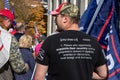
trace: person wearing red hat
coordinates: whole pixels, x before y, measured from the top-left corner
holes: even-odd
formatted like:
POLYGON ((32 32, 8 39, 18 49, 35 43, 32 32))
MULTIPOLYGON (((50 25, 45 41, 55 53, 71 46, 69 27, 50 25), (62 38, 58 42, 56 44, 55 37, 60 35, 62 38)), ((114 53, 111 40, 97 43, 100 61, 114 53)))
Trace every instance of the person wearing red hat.
POLYGON ((6 8, 2 9, 4 10, 0 10, 0 15, 3 20, 3 22, 1 22, 5 25, 3 25, 4 29, 8 30, 7 29, 9 28, 10 24, 14 19, 14 16, 11 11, 6 8))
POLYGON ((62 3, 58 8, 50 13, 51 15, 55 16, 55 21, 59 30, 63 30, 60 33, 52 35, 48 37, 47 38, 42 45, 38 55, 36 58, 37 65, 36 68, 35 73, 34 80, 44 80, 46 75, 46 73, 48 73, 47 80, 95 80, 107 80, 108 71, 107 68, 106 63, 107 61, 104 55, 103 54, 102 49, 100 45, 96 40, 96 39, 80 31, 78 24, 79 18, 80 18, 79 14, 79 10, 78 7, 73 4, 67 3, 62 3))
POLYGON ((14 16, 11 11, 6 8, 2 9, 4 10, 0 10, 0 15, 4 16, 11 20, 12 22, 14 20, 14 16))
POLYGON ((12 80, 14 79, 13 72, 12 74, 13 70, 15 73, 22 73, 27 71, 29 67, 28 66, 23 60, 18 46, 18 43, 15 37, 8 32, 9 27, 11 23, 14 19, 14 16, 11 11, 5 8, 6 9, 0 10, 0 80, 12 80))

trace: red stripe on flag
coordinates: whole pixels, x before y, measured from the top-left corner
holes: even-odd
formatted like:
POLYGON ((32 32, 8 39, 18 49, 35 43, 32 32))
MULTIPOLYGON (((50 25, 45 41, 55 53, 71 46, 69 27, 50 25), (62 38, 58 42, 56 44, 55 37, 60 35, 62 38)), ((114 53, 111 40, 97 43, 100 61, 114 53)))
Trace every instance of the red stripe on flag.
POLYGON ((114 39, 113 35, 110 36, 112 37, 110 37, 112 41, 112 48, 113 46, 114 53, 119 63, 120 63, 120 58, 117 51, 115 46, 114 39))
POLYGON ((113 6, 112 9, 108 17, 105 22, 105 23, 102 28, 97 38, 97 40, 98 42, 101 38, 109 22, 113 14, 114 8, 113 6))
POLYGON ((107 46, 103 45, 101 45, 102 48, 106 50, 107 50, 107 46))
POLYGON ((118 69, 116 70, 110 74, 109 73, 109 78, 110 78, 119 72, 120 72, 120 69, 118 69))

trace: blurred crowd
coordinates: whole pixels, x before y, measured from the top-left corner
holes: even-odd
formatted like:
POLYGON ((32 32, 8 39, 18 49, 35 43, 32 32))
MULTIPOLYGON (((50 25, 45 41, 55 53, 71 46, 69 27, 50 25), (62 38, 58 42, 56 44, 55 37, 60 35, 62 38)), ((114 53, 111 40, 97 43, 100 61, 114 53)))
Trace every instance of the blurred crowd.
POLYGON ((26 29, 27 29, 26 25, 22 22, 16 22, 16 24, 14 25, 12 24, 14 19, 14 16, 11 11, 5 8, 6 9, 0 10, 0 42, 1 50, 0 54, 1 58, 0 65, 0 80, 31 80, 35 66, 35 59, 37 55, 42 44, 46 38, 46 36, 39 33, 35 33, 35 39, 30 35, 26 33, 26 29), (4 55, 5 54, 7 55, 4 55))

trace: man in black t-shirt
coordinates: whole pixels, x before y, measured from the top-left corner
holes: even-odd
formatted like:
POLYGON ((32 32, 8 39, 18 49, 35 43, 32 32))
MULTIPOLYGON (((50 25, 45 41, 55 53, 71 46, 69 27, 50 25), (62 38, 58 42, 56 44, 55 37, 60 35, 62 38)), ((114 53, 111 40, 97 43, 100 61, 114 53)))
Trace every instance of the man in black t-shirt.
POLYGON ((44 42, 39 52, 39 54, 36 59, 37 63, 36 70, 34 78, 34 80, 44 80, 46 75, 46 72, 48 72, 48 76, 47 79, 50 80, 84 80, 101 79, 103 80, 107 78, 107 71, 106 60, 102 52, 102 50, 98 42, 93 38, 88 35, 87 35, 79 30, 78 22, 79 18, 79 11, 77 6, 64 2, 54 11, 53 10, 50 14, 55 16, 57 18, 55 19, 59 30, 63 30, 60 33, 49 36, 44 42))

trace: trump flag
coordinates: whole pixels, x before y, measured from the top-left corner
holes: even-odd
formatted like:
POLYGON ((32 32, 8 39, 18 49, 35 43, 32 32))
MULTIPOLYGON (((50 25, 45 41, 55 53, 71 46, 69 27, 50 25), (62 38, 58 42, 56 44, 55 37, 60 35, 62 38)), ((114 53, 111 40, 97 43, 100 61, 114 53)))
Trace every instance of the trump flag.
POLYGON ((107 54, 106 52, 108 62, 107 63, 109 71, 109 80, 120 80, 120 44, 119 40, 115 27, 114 23, 112 22, 111 26, 110 27, 110 32, 108 40, 107 50, 107 54))
POLYGON ((100 43, 102 47, 105 51, 106 57, 108 61, 107 63, 109 72, 109 80, 120 80, 120 49, 119 34, 118 36, 119 30, 119 25, 118 12, 119 14, 118 9, 119 11, 118 7, 118 3, 117 0, 91 0, 89 5, 88 6, 88 7, 82 16, 80 21, 79 22, 80 29, 84 32, 86 32, 86 34, 88 34, 96 38, 99 43, 100 43))

